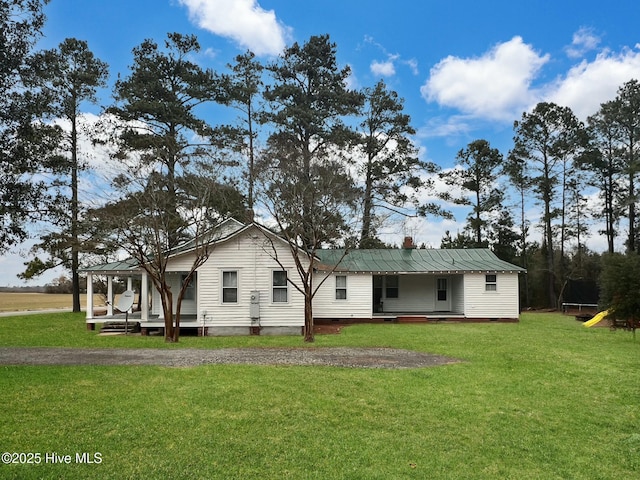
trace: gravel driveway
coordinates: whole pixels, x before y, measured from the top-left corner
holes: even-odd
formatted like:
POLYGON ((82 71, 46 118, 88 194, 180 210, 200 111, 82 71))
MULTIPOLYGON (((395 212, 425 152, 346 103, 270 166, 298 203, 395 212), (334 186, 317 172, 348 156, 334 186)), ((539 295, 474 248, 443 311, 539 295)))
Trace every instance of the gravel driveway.
POLYGON ((95 349, 40 347, 21 348, 17 347, 0 347, 0 365, 152 365, 174 367, 186 367, 213 364, 293 365, 306 365, 369 368, 397 369, 430 367, 461 362, 457 359, 406 350, 387 348, 349 348, 345 347, 327 348, 229 348, 212 350, 208 349, 95 349))

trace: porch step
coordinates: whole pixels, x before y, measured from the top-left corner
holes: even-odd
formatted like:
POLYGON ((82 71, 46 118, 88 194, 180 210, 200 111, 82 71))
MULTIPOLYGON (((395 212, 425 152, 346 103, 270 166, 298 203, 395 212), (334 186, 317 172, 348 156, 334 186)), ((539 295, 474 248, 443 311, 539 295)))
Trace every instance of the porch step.
POLYGON ((100 333, 120 333, 118 332, 127 333, 135 333, 140 332, 140 322, 130 321, 128 323, 119 321, 117 322, 105 322, 101 328, 100 333))
POLYGON ((399 323, 424 323, 429 321, 427 317, 425 316, 415 316, 411 315, 413 316, 399 316, 396 318, 396 322, 399 323))

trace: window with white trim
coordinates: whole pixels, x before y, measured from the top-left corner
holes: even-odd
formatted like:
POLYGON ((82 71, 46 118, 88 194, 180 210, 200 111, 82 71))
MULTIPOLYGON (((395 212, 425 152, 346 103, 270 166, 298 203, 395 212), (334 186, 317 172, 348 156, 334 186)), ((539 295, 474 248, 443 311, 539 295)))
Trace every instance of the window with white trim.
POLYGON ((273 271, 272 282, 272 303, 288 303, 288 293, 287 272, 281 270, 279 271, 273 271))
POLYGON ((222 303, 238 303, 238 271, 222 271, 222 303))
POLYGON ((495 274, 489 274, 485 275, 485 291, 497 291, 497 275, 495 274))
POLYGON ((335 280, 336 280, 335 297, 336 300, 347 300, 347 275, 336 275, 335 280))

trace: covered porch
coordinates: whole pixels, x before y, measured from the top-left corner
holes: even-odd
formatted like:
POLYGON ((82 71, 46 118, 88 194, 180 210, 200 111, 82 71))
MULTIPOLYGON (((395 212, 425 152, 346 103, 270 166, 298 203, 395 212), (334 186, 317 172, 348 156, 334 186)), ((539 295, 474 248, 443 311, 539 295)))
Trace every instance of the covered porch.
MULTIPOLYGON (((158 294, 150 289, 150 284, 147 273, 131 260, 126 260, 96 266, 81 270, 87 275, 87 287, 86 324, 88 330, 95 330, 96 323, 123 323, 127 321, 132 324, 138 323, 143 334, 155 330, 163 330, 166 322, 161 314, 160 301, 158 294), (127 312, 121 311, 117 308, 119 295, 115 293, 114 285, 117 279, 126 279, 126 290, 131 290, 135 292, 136 300, 132 308, 127 312), (95 290, 95 282, 98 278, 106 279, 106 306, 102 308, 94 306, 93 297, 95 290)), ((204 318, 199 319, 195 312, 195 288, 183 303, 180 325, 184 329, 204 328, 204 318)), ((179 290, 184 272, 168 272, 169 280, 174 288, 179 290)), ((174 313, 176 299, 174 297, 174 313)))
POLYGON ((372 306, 373 318, 405 319, 409 321, 412 317, 421 318, 464 318, 464 275, 460 273, 440 273, 436 274, 414 273, 401 273, 397 274, 375 273, 372 279, 372 306))
POLYGON ((86 325, 88 330, 95 330, 95 323, 102 323, 110 321, 124 321, 128 318, 129 322, 147 322, 153 319, 150 313, 149 286, 148 277, 145 271, 139 268, 133 260, 126 260, 96 266, 80 270, 87 275, 86 325), (135 291, 137 300, 128 312, 123 312, 117 309, 117 300, 118 294, 114 294, 114 281, 117 277, 126 279, 126 289, 135 291), (97 278, 106 278, 106 290, 105 309, 98 309, 94 304, 93 297, 95 290, 94 283, 97 278), (134 279, 139 281, 139 289, 134 289, 134 279))

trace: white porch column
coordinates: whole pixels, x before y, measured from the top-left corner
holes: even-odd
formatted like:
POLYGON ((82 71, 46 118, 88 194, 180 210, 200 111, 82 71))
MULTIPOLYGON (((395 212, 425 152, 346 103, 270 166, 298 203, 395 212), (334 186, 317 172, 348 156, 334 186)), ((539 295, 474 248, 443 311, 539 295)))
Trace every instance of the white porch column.
MULTIPOLYGON (((131 291, 133 288, 132 277, 127 277, 127 290, 131 291)), ((131 309, 129 309, 128 313, 132 313, 133 311, 133 305, 131 309)))
POLYGON ((93 319, 93 277, 92 273, 87 273, 86 300, 86 319, 93 319))
POLYGON ((113 277, 111 276, 107 276, 107 316, 113 316, 113 277))
POLYGON ((140 295, 141 315, 141 321, 148 321, 149 316, 148 279, 147 273, 143 270, 141 278, 141 291, 140 295))

